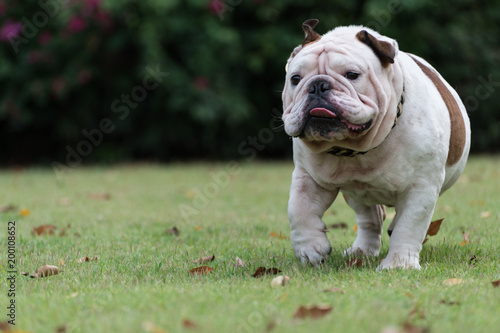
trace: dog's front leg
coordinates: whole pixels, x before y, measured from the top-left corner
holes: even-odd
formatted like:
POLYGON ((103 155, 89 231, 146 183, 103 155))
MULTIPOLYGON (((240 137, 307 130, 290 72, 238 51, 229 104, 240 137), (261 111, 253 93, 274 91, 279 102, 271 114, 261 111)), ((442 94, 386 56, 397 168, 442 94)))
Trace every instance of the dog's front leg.
POLYGON ((409 191, 405 196, 400 199, 396 205, 396 215, 393 223, 394 227, 391 236, 389 251, 387 257, 383 259, 378 269, 405 268, 411 268, 420 269, 419 259, 419 255, 422 248, 422 244, 429 226, 439 194, 439 190, 433 190, 430 185, 428 190, 417 190, 409 191))
POLYGON ((321 219, 324 213, 330 206, 335 199, 338 193, 338 189, 331 191, 325 189, 319 186, 305 170, 299 168, 295 168, 292 178, 288 208, 288 214, 291 230, 291 241, 296 257, 304 264, 311 263, 316 266, 323 262, 331 252, 331 246, 326 236, 327 228, 321 219))

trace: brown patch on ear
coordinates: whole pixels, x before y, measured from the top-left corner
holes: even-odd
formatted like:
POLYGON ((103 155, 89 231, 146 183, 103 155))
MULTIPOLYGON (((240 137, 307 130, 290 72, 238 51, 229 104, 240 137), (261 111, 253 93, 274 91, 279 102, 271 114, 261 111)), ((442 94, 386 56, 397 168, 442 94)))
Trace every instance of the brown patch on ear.
POLYGON ((303 42, 302 43, 302 47, 303 47, 311 43, 315 42, 321 38, 321 35, 314 31, 314 27, 318 24, 319 20, 317 19, 309 19, 302 24, 302 28, 305 34, 305 38, 303 42))
POLYGON ((460 159, 463 153, 466 141, 466 129, 462 114, 457 102, 449 90, 434 70, 421 63, 418 59, 411 55, 410 56, 427 76, 429 77, 438 90, 448 109, 450 117, 451 132, 450 136, 449 149, 446 165, 451 166, 457 163, 460 159))
POLYGON ((396 52, 395 48, 390 43, 385 41, 381 41, 377 39, 366 31, 367 30, 362 30, 356 34, 356 38, 371 48, 374 52, 381 62, 383 67, 387 67, 390 64, 394 63, 394 59, 396 52))

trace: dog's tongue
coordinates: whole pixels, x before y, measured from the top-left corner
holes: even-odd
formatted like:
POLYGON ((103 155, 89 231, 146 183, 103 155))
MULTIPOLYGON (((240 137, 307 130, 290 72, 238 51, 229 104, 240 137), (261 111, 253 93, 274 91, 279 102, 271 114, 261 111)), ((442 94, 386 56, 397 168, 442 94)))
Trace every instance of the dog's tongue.
POLYGON ((337 117, 336 114, 331 111, 324 108, 315 108, 310 111, 310 115, 315 117, 330 118, 335 118, 337 117))

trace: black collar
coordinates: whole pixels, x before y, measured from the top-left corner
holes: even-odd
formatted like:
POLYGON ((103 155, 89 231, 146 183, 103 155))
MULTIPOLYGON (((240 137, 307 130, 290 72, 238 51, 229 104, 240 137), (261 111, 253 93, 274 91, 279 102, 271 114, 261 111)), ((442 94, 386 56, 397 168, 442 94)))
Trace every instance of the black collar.
MULTIPOLYGON (((376 147, 371 149, 367 151, 356 151, 351 149, 339 147, 335 146, 328 150, 327 153, 335 156, 342 157, 352 157, 365 154, 369 151, 376 148, 376 147)), ((405 93, 404 84, 403 86, 403 90, 401 96, 400 101, 397 106, 397 114, 393 125, 391 129, 395 127, 397 123, 398 119, 401 115, 403 111, 403 105, 405 101, 405 96, 404 98, 405 93)))

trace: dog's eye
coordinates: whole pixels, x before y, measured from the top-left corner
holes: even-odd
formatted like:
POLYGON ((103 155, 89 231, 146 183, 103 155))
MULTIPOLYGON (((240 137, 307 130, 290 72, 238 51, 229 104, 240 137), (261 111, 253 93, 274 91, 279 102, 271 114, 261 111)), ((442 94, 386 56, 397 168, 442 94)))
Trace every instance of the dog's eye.
POLYGON ((355 72, 347 72, 345 75, 346 78, 350 80, 354 80, 358 78, 359 76, 359 74, 355 72))
POLYGON ((293 85, 297 85, 300 82, 301 78, 299 75, 293 75, 291 78, 291 82, 293 85))

